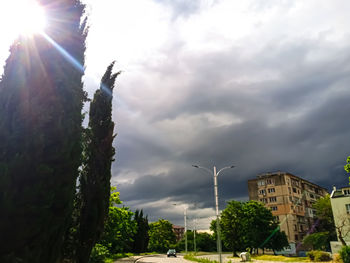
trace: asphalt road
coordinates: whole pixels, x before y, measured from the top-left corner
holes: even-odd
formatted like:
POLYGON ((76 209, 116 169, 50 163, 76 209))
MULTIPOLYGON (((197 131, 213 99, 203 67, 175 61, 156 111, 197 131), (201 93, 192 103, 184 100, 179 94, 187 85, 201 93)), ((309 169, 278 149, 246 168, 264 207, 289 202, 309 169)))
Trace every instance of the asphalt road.
POLYGON ((138 259, 136 263, 194 263, 191 261, 185 260, 182 255, 177 255, 177 257, 169 257, 169 258, 165 255, 156 255, 154 256, 149 256, 138 259))

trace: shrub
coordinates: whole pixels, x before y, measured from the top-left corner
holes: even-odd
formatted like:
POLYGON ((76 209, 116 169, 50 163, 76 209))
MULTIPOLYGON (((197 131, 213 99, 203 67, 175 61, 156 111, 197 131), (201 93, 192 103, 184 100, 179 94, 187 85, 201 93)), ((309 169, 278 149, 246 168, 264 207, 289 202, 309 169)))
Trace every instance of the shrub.
POLYGON ((330 261, 331 259, 330 254, 327 252, 321 251, 317 251, 318 250, 314 251, 310 251, 307 253, 307 257, 309 257, 311 261, 330 261))
POLYGON ((321 251, 317 251, 316 255, 315 256, 315 261, 330 261, 331 259, 330 254, 327 252, 321 251))
POLYGON ((108 248, 100 244, 96 244, 92 250, 90 257, 89 263, 104 263, 106 258, 108 258, 110 255, 108 248))
POLYGON ((339 252, 340 256, 340 257, 343 261, 345 263, 350 263, 350 247, 348 246, 343 246, 339 252))
POLYGON ((336 263, 343 263, 342 258, 341 260, 340 254, 336 253, 337 254, 333 254, 333 262, 336 263))
POLYGON ((307 252, 307 257, 309 257, 311 261, 313 261, 315 257, 315 251, 311 251, 307 252))

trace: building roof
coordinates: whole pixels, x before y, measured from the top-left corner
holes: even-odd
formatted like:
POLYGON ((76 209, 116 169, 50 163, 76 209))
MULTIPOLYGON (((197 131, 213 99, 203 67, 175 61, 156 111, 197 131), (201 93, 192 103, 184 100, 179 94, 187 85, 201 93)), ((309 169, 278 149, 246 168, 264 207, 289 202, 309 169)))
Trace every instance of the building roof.
POLYGON ((292 174, 288 172, 278 171, 275 172, 270 172, 262 173, 257 175, 257 178, 253 179, 249 179, 248 181, 258 180, 263 178, 267 178, 271 176, 280 175, 288 175, 294 177, 298 179, 300 179, 314 186, 321 188, 327 192, 329 191, 325 188, 309 181, 305 179, 298 176, 292 174))
POLYGON ((348 195, 344 195, 343 191, 341 190, 350 188, 350 184, 349 186, 341 187, 338 189, 337 189, 334 187, 332 192, 330 196, 332 198, 333 198, 346 197, 344 196, 348 197, 348 195))

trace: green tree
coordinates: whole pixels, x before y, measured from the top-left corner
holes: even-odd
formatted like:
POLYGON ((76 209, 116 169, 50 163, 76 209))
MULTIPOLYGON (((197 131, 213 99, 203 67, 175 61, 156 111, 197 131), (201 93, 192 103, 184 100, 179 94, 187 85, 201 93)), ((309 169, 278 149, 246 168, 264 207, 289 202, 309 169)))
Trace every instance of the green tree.
MULTIPOLYGON (((230 201, 222 212, 221 219, 222 240, 225 246, 232 251, 234 256, 237 256, 237 251, 245 251, 247 248, 251 250, 254 248, 270 248, 275 250, 279 250, 284 247, 289 245, 285 233, 279 231, 278 224, 273 221, 272 212, 261 203, 256 201, 242 202, 234 201, 230 201)), ((211 229, 215 230, 215 221, 213 221, 211 229)))
POLYGON ((197 233, 196 236, 196 243, 197 251, 206 251, 210 252, 212 251, 216 251, 216 242, 213 236, 207 233, 197 233))
POLYGON ((306 236, 303 240, 303 244, 307 245, 312 247, 313 250, 326 250, 329 245, 329 240, 328 242, 329 236, 329 232, 318 232, 306 236))
POLYGON ((150 224, 149 237, 149 242, 148 247, 150 251, 165 252, 171 247, 174 247, 176 243, 176 238, 175 234, 172 229, 172 225, 168 220, 160 219, 159 220, 150 224))
POLYGON ((126 252, 130 252, 133 239, 132 238, 136 231, 136 223, 132 220, 133 214, 128 207, 117 207, 116 205, 122 204, 119 197, 119 193, 114 191, 116 188, 112 187, 112 192, 110 198, 110 202, 108 218, 105 225, 104 231, 98 244, 102 245, 108 249, 110 254, 121 253, 126 252))
POLYGON ((277 222, 273 222, 271 228, 271 229, 275 229, 271 231, 269 236, 265 240, 266 245, 262 246, 263 250, 265 248, 271 249, 275 252, 283 249, 289 246, 288 238, 287 237, 284 231, 280 231, 280 228, 278 223, 277 222))
POLYGON ((100 88, 95 92, 93 100, 90 105, 89 118, 89 126, 87 130, 87 146, 84 155, 84 163, 82 173, 80 177, 80 189, 81 203, 79 239, 77 254, 78 263, 87 263, 92 249, 100 237, 103 231, 105 221, 108 214, 109 205, 111 170, 111 165, 115 151, 112 145, 114 137, 113 131, 114 129, 114 123, 112 120, 112 96, 116 78, 120 73, 112 73, 114 62, 108 66, 108 67, 101 81, 100 88))
POLYGON ((86 34, 85 24, 79 23, 85 7, 77 0, 53 1, 42 0, 38 1, 47 9, 47 34, 57 45, 56 47, 42 35, 37 35, 32 38, 20 38, 11 46, 9 59, 7 59, 0 85, 0 231, 3 242, 0 248, 0 262, 57 262, 61 257, 64 235, 70 225, 76 182, 81 164, 82 107, 86 97, 82 82, 86 34), (65 51, 64 55, 57 50, 58 45, 65 51), (66 53, 74 59, 74 63, 67 59, 66 53))
MULTIPOLYGON (((346 166, 345 164, 344 168, 347 173, 350 173, 350 156, 348 156, 346 162, 346 166)), ((349 185, 350 183, 350 176, 349 178, 349 185)))
MULTIPOLYGON (((195 243, 196 241, 196 251, 208 251, 206 252, 216 251, 216 241, 213 236, 207 233, 200 233, 196 232, 195 243)), ((190 251, 194 251, 194 231, 188 230, 187 232, 188 250, 190 251)), ((179 252, 185 250, 185 238, 183 238, 176 244, 176 248, 179 252)))
POLYGON ((329 242, 337 239, 336 230, 333 215, 329 193, 326 196, 322 197, 316 201, 313 205, 313 207, 316 211, 316 218, 318 219, 318 223, 315 228, 317 233, 318 232, 328 232, 327 247, 328 249, 329 245, 329 242))
POLYGON ((245 229, 244 238, 245 244, 250 248, 264 248, 267 246, 268 240, 270 236, 274 231, 276 229, 277 225, 273 223, 273 216, 270 209, 266 208, 263 203, 255 201, 250 201, 243 204, 243 215, 242 222, 244 231, 245 229))
POLYGON ((148 235, 149 227, 148 220, 147 216, 143 217, 143 210, 136 210, 134 216, 134 220, 136 224, 136 232, 133 238, 134 242, 133 243, 133 252, 137 253, 146 252, 147 250, 149 239, 149 233, 148 235))
MULTIPOLYGON (((244 203, 236 201, 231 201, 227 203, 226 208, 222 211, 221 218, 220 222, 222 239, 224 246, 225 246, 232 251, 234 256, 237 256, 237 252, 245 249, 246 243, 244 237, 244 231, 242 223, 243 215, 243 207, 244 203)), ((214 232, 214 236, 216 240, 216 220, 211 224, 211 228, 214 232)))

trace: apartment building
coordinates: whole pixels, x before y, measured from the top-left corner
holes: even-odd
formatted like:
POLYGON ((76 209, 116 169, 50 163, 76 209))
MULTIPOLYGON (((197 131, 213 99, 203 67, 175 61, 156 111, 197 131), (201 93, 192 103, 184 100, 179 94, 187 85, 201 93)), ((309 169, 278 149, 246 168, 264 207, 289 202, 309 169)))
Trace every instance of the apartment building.
POLYGON ((306 180, 292 174, 285 172, 277 171, 279 172, 266 173, 258 175, 256 179, 248 180, 249 200, 256 200, 264 203, 266 207, 270 208, 275 219, 279 221, 281 230, 285 232, 288 238, 289 243, 296 244, 300 243, 309 230, 314 226, 315 220, 314 218, 315 212, 312 206, 315 201, 328 193, 326 189, 306 180))
POLYGON ((176 240, 177 242, 181 240, 184 236, 184 227, 175 225, 173 225, 172 227, 174 234, 175 232, 176 240))
POLYGON ((342 246, 341 239, 348 245, 350 244, 350 190, 350 186, 342 187, 338 189, 334 186, 330 197, 332 209, 334 220, 335 225, 337 229, 337 235, 338 241, 331 241, 331 245, 332 253, 338 253, 338 252, 342 246))

